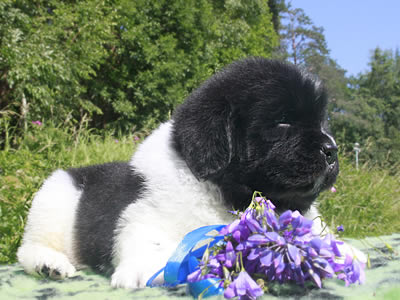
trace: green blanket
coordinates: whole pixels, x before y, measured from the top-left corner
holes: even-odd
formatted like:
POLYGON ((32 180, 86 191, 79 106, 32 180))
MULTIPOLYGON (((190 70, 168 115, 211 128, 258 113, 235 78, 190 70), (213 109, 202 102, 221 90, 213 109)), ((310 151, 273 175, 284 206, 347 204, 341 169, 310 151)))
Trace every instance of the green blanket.
MULTIPOLYGON (((38 278, 26 275, 20 265, 0 265, 0 299, 38 299, 42 300, 49 299, 80 299, 84 300, 95 299, 192 299, 187 293, 184 285, 172 289, 162 288, 148 288, 136 290, 112 289, 109 283, 109 278, 104 277, 87 270, 79 271, 74 277, 59 281, 38 278)), ((371 266, 366 271, 366 283, 362 285, 357 285, 346 287, 342 281, 334 279, 326 280, 322 289, 315 288, 305 289, 297 286, 277 285, 270 289, 270 293, 260 298, 261 299, 344 299, 400 299, 400 234, 377 238, 369 238, 362 240, 345 240, 370 255, 371 266), (387 247, 385 243, 392 247, 387 247)), ((222 295, 210 299, 223 299, 222 295)))

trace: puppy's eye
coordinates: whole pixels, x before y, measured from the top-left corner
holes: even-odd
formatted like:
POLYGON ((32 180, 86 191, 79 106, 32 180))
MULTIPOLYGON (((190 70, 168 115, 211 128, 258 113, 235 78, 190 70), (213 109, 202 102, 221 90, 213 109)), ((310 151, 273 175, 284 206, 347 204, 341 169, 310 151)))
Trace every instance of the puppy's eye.
POLYGON ((279 120, 278 118, 275 122, 275 126, 278 127, 284 127, 282 128, 288 127, 290 126, 290 122, 289 122, 286 114, 283 114, 279 120))
POLYGON ((279 123, 278 122, 277 127, 281 128, 285 128, 290 127, 290 124, 286 123, 279 123))
POLYGON ((283 115, 281 119, 280 120, 276 120, 275 125, 276 127, 285 128, 290 126, 291 124, 289 123, 286 115, 283 115))

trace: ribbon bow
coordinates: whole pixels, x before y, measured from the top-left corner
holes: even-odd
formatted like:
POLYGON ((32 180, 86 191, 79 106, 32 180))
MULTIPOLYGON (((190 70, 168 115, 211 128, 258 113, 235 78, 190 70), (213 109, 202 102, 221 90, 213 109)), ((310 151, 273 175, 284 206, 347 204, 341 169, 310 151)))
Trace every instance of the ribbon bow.
POLYGON ((151 287, 158 286, 152 282, 162 272, 164 272, 164 284, 160 286, 170 287, 186 283, 188 284, 189 290, 193 297, 197 298, 201 293, 204 298, 224 293, 224 289, 219 286, 219 280, 214 278, 205 279, 197 282, 191 283, 187 282, 187 276, 198 268, 199 262, 207 248, 211 247, 223 239, 223 236, 213 235, 209 233, 216 231, 219 231, 226 225, 211 225, 207 226, 201 227, 187 234, 183 239, 167 262, 166 266, 154 274, 147 282, 146 286, 151 287), (197 247, 197 245, 207 240, 211 241, 202 246, 197 247))

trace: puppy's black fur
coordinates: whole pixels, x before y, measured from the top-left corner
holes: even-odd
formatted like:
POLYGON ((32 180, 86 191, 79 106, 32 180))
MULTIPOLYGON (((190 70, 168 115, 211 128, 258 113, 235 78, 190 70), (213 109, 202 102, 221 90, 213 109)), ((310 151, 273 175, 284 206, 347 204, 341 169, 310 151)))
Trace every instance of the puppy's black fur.
POLYGON ((174 116, 174 147, 187 163, 190 169, 199 180, 210 180, 221 187, 225 200, 236 208, 245 208, 254 191, 261 191, 277 205, 278 210, 297 209, 303 212, 308 209, 320 192, 333 184, 338 173, 338 163, 336 155, 336 146, 330 136, 324 133, 327 99, 327 94, 319 81, 292 65, 260 58, 250 58, 232 64, 221 72, 213 76, 189 96, 177 110, 174 116))
POLYGON ((145 187, 145 181, 143 177, 135 172, 129 164, 124 162, 115 162, 101 165, 97 165, 80 168, 72 168, 67 171, 72 178, 77 189, 81 190, 82 194, 79 202, 74 229, 75 233, 75 244, 76 254, 81 264, 89 265, 94 269, 106 273, 110 273, 113 271, 112 264, 112 252, 117 221, 123 211, 129 204, 134 202, 145 187))

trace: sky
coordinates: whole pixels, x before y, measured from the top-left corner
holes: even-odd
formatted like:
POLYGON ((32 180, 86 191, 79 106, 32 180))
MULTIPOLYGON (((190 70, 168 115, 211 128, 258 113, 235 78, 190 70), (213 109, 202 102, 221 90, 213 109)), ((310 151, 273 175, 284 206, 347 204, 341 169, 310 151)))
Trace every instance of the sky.
POLYGON ((360 72, 364 72, 369 70, 368 62, 371 55, 372 50, 378 46, 383 49, 393 49, 400 48, 400 0, 292 0, 292 6, 296 8, 302 8, 305 12, 312 20, 316 26, 323 27, 325 36, 330 53, 330 57, 334 59, 342 68, 348 71, 345 75, 356 75, 360 72))

